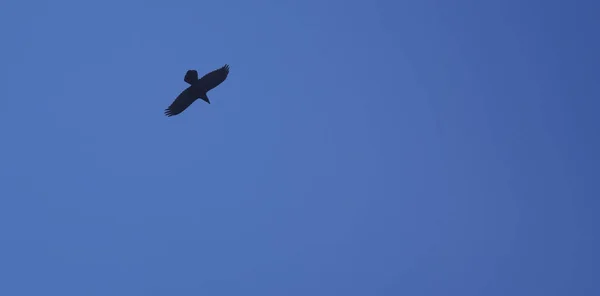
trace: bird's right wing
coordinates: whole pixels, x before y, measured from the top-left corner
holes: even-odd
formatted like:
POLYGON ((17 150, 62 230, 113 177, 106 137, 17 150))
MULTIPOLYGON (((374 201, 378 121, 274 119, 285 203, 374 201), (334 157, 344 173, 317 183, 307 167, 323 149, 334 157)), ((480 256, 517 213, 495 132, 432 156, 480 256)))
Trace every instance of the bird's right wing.
POLYGON ((205 86, 207 91, 208 91, 214 88, 223 82, 227 77, 229 73, 229 65, 225 64, 224 66, 208 73, 201 78, 200 79, 200 83, 205 86))

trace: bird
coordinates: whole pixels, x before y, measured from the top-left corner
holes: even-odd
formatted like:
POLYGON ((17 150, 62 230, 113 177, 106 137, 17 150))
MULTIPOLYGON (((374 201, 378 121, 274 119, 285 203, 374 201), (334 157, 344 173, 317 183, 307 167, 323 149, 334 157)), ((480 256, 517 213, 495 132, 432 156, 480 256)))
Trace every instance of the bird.
POLYGON ((169 117, 180 114, 190 106, 194 102, 198 99, 201 99, 210 105, 210 101, 207 95, 207 92, 213 89, 225 81, 229 73, 229 65, 225 63, 225 65, 204 75, 204 76, 198 79, 198 72, 195 70, 188 70, 184 77, 184 81, 190 85, 190 86, 181 92, 168 108, 164 109, 164 114, 169 117))

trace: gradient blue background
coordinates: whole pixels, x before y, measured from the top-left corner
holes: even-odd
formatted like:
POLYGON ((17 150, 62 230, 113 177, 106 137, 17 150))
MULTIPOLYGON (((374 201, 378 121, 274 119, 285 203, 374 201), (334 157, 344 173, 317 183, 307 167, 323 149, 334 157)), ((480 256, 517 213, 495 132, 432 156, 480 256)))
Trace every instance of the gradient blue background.
POLYGON ((3 0, 0 5, 0 178, 0 296, 185 295, 503 295, 600 295, 599 184, 599 22, 597 1, 279 1, 49 1, 3 0), (197 102, 181 115, 167 119, 162 112, 187 85, 182 80, 187 69, 198 69, 201 75, 227 63, 232 66, 229 78, 209 94, 213 104, 197 102))

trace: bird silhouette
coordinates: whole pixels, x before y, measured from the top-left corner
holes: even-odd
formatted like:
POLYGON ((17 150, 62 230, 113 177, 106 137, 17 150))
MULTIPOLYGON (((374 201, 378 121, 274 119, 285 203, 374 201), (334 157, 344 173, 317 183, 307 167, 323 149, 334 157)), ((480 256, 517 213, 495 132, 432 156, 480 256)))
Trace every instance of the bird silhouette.
POLYGON ((198 99, 202 99, 210 105, 210 101, 206 93, 221 84, 227 77, 229 73, 229 65, 225 64, 224 66, 208 73, 199 79, 198 78, 198 72, 195 70, 188 70, 185 75, 184 80, 187 83, 191 85, 181 92, 178 96, 164 112, 168 117, 180 114, 189 107, 192 103, 198 99))

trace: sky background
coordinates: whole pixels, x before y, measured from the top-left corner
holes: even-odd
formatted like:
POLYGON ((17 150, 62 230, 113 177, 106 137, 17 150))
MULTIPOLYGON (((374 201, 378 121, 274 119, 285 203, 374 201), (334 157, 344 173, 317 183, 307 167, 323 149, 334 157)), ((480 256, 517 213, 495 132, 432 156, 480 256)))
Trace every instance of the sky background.
POLYGON ((308 295, 383 296, 416 295, 600 295, 600 245, 599 100, 600 4, 596 1, 440 1, 290 1, 286 0, 226 1, 47 1, 1 0, 0 13, 0 295, 17 296, 308 295), (201 75, 227 64, 232 67, 228 80, 210 92, 211 106, 199 100, 179 116, 168 118, 162 112, 186 86, 183 79, 187 69, 197 69, 201 75))

